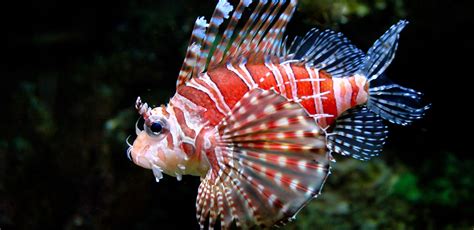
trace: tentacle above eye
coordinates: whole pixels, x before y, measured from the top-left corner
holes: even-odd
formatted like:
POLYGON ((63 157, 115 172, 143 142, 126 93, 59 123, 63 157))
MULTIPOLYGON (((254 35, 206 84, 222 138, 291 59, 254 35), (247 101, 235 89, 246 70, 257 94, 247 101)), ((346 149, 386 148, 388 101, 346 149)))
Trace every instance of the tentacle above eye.
POLYGON ((145 103, 142 102, 140 97, 138 97, 135 104, 135 107, 140 115, 144 118, 145 122, 148 122, 148 117, 149 117, 151 113, 151 108, 147 105, 149 104, 145 103))

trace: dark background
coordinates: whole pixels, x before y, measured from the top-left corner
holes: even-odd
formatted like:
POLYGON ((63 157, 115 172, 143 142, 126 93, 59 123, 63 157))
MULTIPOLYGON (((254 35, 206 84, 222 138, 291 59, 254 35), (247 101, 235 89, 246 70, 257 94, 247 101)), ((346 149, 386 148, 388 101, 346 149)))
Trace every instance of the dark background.
MULTIPOLYGON (((167 102, 174 92, 176 78, 183 59, 193 21, 198 16, 204 15, 209 18, 217 1, 165 0, 69 1, 45 0, 2 7, 4 47, 2 53, 0 92, 0 229, 115 229, 120 228, 143 229, 197 228, 194 206, 199 178, 186 176, 181 183, 167 176, 158 184, 151 173, 130 163, 125 154, 127 136, 134 133, 134 123, 138 116, 133 107, 137 95, 156 105, 167 102)), ((469 88, 472 79, 473 27, 472 1, 383 0, 303 0, 287 32, 291 35, 302 35, 313 26, 335 29, 342 32, 364 51, 391 25, 403 17, 411 22, 402 34, 397 56, 386 74, 395 82, 424 92, 426 101, 432 103, 432 108, 424 119, 407 128, 390 125, 390 136, 382 156, 367 163, 337 156, 337 162, 321 196, 304 209, 288 229, 320 228, 361 229, 389 228, 470 229, 474 226, 473 203, 474 183, 471 124, 471 98, 469 88)))

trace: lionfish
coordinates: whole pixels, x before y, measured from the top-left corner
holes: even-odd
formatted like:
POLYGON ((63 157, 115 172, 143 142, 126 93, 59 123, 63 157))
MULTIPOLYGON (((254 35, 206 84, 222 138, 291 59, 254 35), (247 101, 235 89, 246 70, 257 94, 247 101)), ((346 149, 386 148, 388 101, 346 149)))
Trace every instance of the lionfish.
POLYGON ((422 117, 428 106, 421 106, 421 93, 390 82, 383 74, 394 58, 400 33, 408 22, 403 20, 390 27, 365 54, 340 33, 329 30, 312 29, 303 37, 297 37, 290 42, 282 36, 295 11, 298 0, 260 0, 254 3, 250 0, 241 0, 235 8, 226 0, 219 0, 209 23, 203 16, 196 19, 184 61, 177 80, 176 92, 167 105, 152 108, 138 98, 136 108, 144 121, 143 131, 137 127, 137 137, 128 150, 129 157, 137 165, 152 170, 157 182, 166 174, 181 180, 182 175, 201 176, 196 204, 198 221, 201 228, 219 226, 226 229, 232 227, 246 228, 282 225, 294 219, 297 213, 319 194, 330 172, 331 153, 336 153, 362 160, 367 160, 379 154, 387 136, 387 128, 382 119, 404 126, 422 117))

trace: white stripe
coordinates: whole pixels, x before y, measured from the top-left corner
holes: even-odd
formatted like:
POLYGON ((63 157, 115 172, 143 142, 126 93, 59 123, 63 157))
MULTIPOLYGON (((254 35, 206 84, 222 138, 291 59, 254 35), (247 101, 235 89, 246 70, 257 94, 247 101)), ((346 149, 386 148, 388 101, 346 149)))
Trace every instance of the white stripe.
POLYGON ((279 166, 285 167, 287 163, 287 158, 283 156, 279 156, 281 157, 278 157, 278 162, 279 166))
POLYGON ((307 169, 308 165, 307 162, 305 160, 302 160, 298 161, 298 168, 302 171, 307 171, 308 167, 307 169))
POLYGON ((282 173, 278 172, 275 174, 274 181, 279 185, 283 184, 282 183, 282 179, 281 181, 282 177, 282 173))
POLYGON ((286 73, 288 80, 289 81, 292 93, 292 98, 296 100, 298 99, 297 88, 298 90, 297 85, 295 82, 295 78, 294 73, 290 65, 291 64, 284 64, 286 65, 282 65, 286 73))
MULTIPOLYGON (((319 77, 319 71, 318 69, 314 69, 306 65, 306 70, 308 73, 311 80, 312 80, 311 83, 313 91, 313 95, 319 95, 320 93, 320 81, 322 81, 319 77)), ((320 114, 324 114, 322 103, 322 101, 320 97, 314 97, 315 110, 315 115, 320 114)))
POLYGON ((349 80, 349 78, 341 78, 343 85, 344 88, 345 86, 345 94, 343 100, 341 104, 343 105, 343 111, 341 111, 341 113, 350 108, 351 106, 352 90, 352 86, 349 80))
POLYGON ((200 79, 204 81, 207 84, 215 91, 216 91, 220 104, 223 106, 227 113, 228 112, 230 111, 230 109, 225 101, 225 100, 220 90, 214 82, 212 81, 207 73, 205 73, 204 76, 200 77, 200 79))
MULTIPOLYGON (((177 92, 170 101, 173 106, 180 109, 183 113, 184 114, 184 118, 188 127, 193 130, 198 134, 204 126, 203 126, 201 121, 199 121, 200 118, 196 116, 191 115, 190 113, 191 111, 195 113, 203 112, 207 110, 206 109, 198 105, 197 105, 185 97, 181 95, 177 92)), ((194 140, 187 140, 185 141, 194 142, 194 140)))
POLYGON ((283 79, 279 70, 271 61, 272 60, 268 59, 265 62, 265 66, 271 70, 274 76, 278 87, 279 87, 280 93, 281 95, 286 97, 286 93, 285 84, 283 83, 283 79))
POLYGON ((298 191, 297 189, 300 183, 297 179, 292 179, 290 184, 290 188, 294 191, 296 192, 298 191))
POLYGON ((359 89, 356 100, 356 103, 363 103, 367 101, 368 97, 368 93, 365 88, 366 82, 367 82, 367 78, 361 75, 357 74, 353 77, 355 77, 355 81, 357 86, 359 89))
POLYGON ((195 89, 203 92, 209 96, 210 98, 214 103, 216 107, 221 114, 225 115, 226 113, 225 109, 222 108, 220 102, 219 104, 217 100, 214 96, 207 88, 198 83, 194 81, 190 81, 187 85, 188 86, 195 89))
POLYGON ((246 67, 246 62, 242 62, 239 66, 239 67, 245 74, 248 80, 252 85, 252 86, 253 87, 248 89, 258 88, 258 85, 254 80, 252 76, 246 67))
POLYGON ((351 98, 352 92, 352 88, 348 79, 349 78, 333 78, 333 82, 334 98, 336 102, 337 112, 339 114, 340 114, 350 107, 351 98), (344 94, 341 93, 344 92, 344 94))
POLYGON ((271 194, 268 199, 269 205, 273 206, 275 201, 277 198, 274 194, 271 194))
POLYGON ((227 69, 234 73, 245 83, 249 90, 253 88, 251 83, 249 82, 248 81, 236 68, 235 69, 231 63, 227 63, 227 69))
POLYGON ((340 88, 341 82, 339 78, 333 78, 333 83, 334 99, 336 103, 336 105, 337 113, 340 114, 340 110, 342 109, 341 99, 341 92, 340 88))
POLYGON ((302 96, 299 98, 295 100, 294 99, 290 99, 290 101, 294 101, 299 103, 300 102, 306 100, 317 98, 327 99, 328 98, 323 96, 326 95, 330 93, 331 92, 327 91, 325 92, 320 94, 316 94, 307 96, 302 96))

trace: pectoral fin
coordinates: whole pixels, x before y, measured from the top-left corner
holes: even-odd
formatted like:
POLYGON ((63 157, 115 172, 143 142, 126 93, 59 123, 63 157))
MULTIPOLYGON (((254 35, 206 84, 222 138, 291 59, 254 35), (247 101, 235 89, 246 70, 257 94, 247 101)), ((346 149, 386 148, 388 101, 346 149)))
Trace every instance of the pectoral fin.
POLYGON ((285 98, 271 91, 266 91, 255 89, 246 94, 216 128, 214 132, 215 142, 217 146, 211 153, 207 153, 211 168, 201 183, 197 200, 197 216, 203 229, 207 221, 210 228, 219 220, 222 228, 228 228, 234 223, 243 228, 248 228, 256 226, 265 227, 286 223, 303 207, 313 198, 318 195, 329 173, 329 155, 326 148, 325 138, 313 119, 307 115, 304 109, 298 103, 290 102, 285 98))

